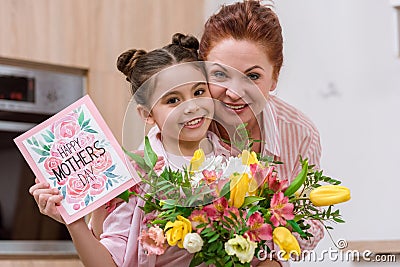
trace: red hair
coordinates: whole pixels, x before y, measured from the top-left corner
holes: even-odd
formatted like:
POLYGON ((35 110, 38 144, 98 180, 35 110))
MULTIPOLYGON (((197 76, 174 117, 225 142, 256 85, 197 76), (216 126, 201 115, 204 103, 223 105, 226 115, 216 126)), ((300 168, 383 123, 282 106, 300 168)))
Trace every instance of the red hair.
POLYGON ((224 5, 219 12, 211 16, 206 23, 204 28, 204 32, 200 42, 199 55, 205 61, 209 53, 219 42, 226 39, 245 40, 252 41, 263 48, 268 58, 274 67, 273 72, 273 79, 277 81, 283 62, 283 43, 282 30, 277 15, 269 8, 260 4, 259 1, 251 0, 240 2, 229 5, 224 5))

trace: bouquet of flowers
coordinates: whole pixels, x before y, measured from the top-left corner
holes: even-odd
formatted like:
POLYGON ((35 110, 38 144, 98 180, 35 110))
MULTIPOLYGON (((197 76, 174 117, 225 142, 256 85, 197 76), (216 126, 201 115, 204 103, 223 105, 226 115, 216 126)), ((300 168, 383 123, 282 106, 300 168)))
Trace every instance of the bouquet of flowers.
MULTIPOLYGON (((340 181, 324 176, 322 172, 309 165, 306 159, 300 159, 303 169, 290 184, 287 179, 280 177, 276 170, 277 163, 267 157, 262 158, 255 153, 244 149, 239 156, 226 159, 219 156, 206 158, 202 150, 196 151, 188 167, 176 172, 166 167, 161 173, 153 170, 158 157, 153 151, 147 138, 145 139, 144 158, 127 152, 142 170, 142 193, 132 193, 143 199, 145 204, 142 208, 146 215, 148 229, 143 231, 139 239, 141 243, 148 252, 159 255, 164 253, 167 246, 177 246, 194 254, 190 266, 196 266, 202 263, 218 266, 250 266, 250 263, 260 250, 270 249, 272 242, 279 246, 283 258, 287 259, 301 253, 299 245, 292 233, 297 232, 301 238, 308 239, 313 235, 307 231, 310 226, 305 222, 306 218, 323 222, 331 221, 339 223, 343 222, 339 210, 334 210, 333 205, 350 199, 350 191, 345 187, 339 185, 340 181), (328 209, 320 208, 327 205, 328 209)), ((325 228, 332 229, 329 225, 325 228)))

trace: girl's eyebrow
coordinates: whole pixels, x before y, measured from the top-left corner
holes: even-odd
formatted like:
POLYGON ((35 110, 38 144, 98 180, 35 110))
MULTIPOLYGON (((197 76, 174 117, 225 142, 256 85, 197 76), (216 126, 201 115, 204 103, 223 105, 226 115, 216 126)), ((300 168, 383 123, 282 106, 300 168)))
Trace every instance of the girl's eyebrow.
MULTIPOLYGON (((167 98, 171 95, 180 95, 181 93, 177 90, 171 90, 167 92, 160 98, 164 99, 167 98)), ((206 85, 206 82, 198 82, 192 86, 191 89, 191 90, 195 90, 198 86, 202 85, 206 85)))
POLYGON ((171 95, 179 95, 180 93, 178 91, 172 90, 167 92, 160 98, 164 99, 167 98, 171 95))
POLYGON ((198 86, 202 85, 206 85, 206 82, 197 82, 197 83, 193 85, 191 89, 193 90, 197 88, 198 86))

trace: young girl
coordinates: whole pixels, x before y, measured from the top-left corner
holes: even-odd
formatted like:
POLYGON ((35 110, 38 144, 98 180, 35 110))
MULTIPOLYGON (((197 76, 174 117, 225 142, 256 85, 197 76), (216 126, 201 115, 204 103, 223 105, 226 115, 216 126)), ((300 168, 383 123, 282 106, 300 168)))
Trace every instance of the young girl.
MULTIPOLYGON (((189 160, 197 148, 202 147, 206 154, 214 153, 221 155, 229 156, 229 152, 220 145, 217 137, 212 133, 207 131, 214 113, 213 105, 207 85, 206 79, 200 63, 189 63, 197 60, 198 41, 193 37, 175 33, 171 44, 147 53, 142 50, 129 50, 120 56, 117 63, 118 69, 124 73, 131 84, 139 114, 148 123, 154 125, 148 135, 152 147, 158 155, 164 156, 166 166, 176 169, 189 160)), ((186 250, 170 246, 162 256, 147 255, 138 240, 141 232, 145 227, 143 211, 139 208, 144 205, 142 198, 132 197, 129 202, 120 204, 104 221, 102 234, 99 242, 88 228, 83 218, 67 226, 79 255, 85 266, 188 266, 192 257, 186 250)), ((30 192, 34 197, 41 212, 62 223, 64 223, 56 207, 63 198, 57 190, 49 189, 49 184, 39 183, 30 188, 30 192)))

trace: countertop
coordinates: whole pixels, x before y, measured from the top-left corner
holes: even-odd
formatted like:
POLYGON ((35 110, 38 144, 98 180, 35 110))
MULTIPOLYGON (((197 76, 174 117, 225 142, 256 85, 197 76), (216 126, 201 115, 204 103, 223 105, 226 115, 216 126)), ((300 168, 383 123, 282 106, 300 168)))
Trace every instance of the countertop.
POLYGON ((25 258, 39 258, 43 259, 48 258, 69 259, 78 258, 78 255, 72 242, 67 240, 59 241, 25 241, 7 240, 5 241, 0 241, 0 259, 12 259, 16 258, 20 259, 25 258))

